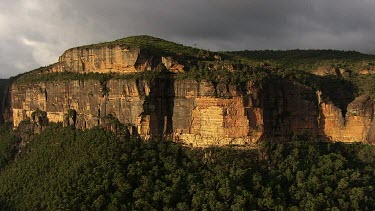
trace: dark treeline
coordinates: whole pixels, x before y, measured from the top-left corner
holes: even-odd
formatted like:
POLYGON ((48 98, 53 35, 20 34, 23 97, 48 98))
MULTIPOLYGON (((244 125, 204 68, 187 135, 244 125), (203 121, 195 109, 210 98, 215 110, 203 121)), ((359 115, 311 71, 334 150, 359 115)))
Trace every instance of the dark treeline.
POLYGON ((169 141, 156 141, 144 142, 136 138, 125 138, 99 128, 84 131, 50 125, 45 131, 22 144, 22 152, 15 151, 15 146, 19 145, 19 141, 12 132, 4 128, 0 130, 0 210, 327 210, 375 210, 374 192, 375 165, 374 147, 361 144, 327 143, 309 138, 296 137, 280 140, 266 141, 257 149, 238 149, 224 148, 190 149, 169 141))
POLYGON ((1 124, 4 120, 3 119, 3 109, 4 97, 6 97, 6 91, 8 87, 10 80, 8 79, 0 79, 0 122, 1 124))

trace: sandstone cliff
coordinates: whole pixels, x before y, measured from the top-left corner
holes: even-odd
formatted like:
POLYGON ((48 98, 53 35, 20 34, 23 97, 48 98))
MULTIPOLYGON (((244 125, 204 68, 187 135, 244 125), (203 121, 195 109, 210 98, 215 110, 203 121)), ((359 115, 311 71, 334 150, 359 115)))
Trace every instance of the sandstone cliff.
POLYGON ((171 72, 179 73, 183 71, 190 63, 200 59, 210 57, 209 53, 201 50, 185 46, 148 36, 138 36, 121 39, 111 42, 73 48, 66 51, 59 57, 59 61, 48 68, 47 72, 64 72, 87 73, 115 73, 126 74, 147 71, 164 68, 171 72))
POLYGON ((126 45, 115 45, 113 46, 99 46, 91 48, 78 47, 68 50, 60 57, 58 62, 50 67, 49 72, 65 72, 88 73, 119 73, 123 74, 155 70, 162 65, 168 70, 172 72, 183 72, 184 65, 179 63, 169 56, 158 56, 150 55, 146 52, 144 52, 139 48, 126 45))
POLYGON ((225 99, 216 97, 215 87, 210 83, 204 81, 199 82, 187 80, 177 81, 167 79, 153 82, 131 80, 110 80, 107 84, 108 94, 103 95, 99 81, 81 81, 61 82, 39 83, 31 85, 12 85, 12 96, 13 120, 15 127, 23 120, 31 116, 33 112, 39 109, 47 112, 48 119, 52 122, 66 122, 67 110, 74 109, 77 113, 77 117, 74 123, 76 127, 84 129, 100 125, 102 118, 109 114, 117 117, 119 121, 136 129, 136 133, 146 139, 163 135, 168 135, 188 145, 199 146, 237 144, 243 144, 257 141, 262 134, 263 128, 262 110, 259 104, 258 94, 259 90, 249 85, 249 94, 243 96, 236 91, 236 87, 232 87, 228 90, 221 90, 230 96, 225 99))
POLYGON ((93 80, 87 81, 45 82, 33 84, 21 85, 14 84, 12 88, 12 102, 13 120, 15 127, 23 120, 31 116, 34 111, 39 110, 46 111, 50 122, 66 122, 68 111, 73 110, 77 111, 77 116, 73 124, 78 128, 90 128, 101 125, 102 118, 110 114, 145 139, 152 137, 169 136, 175 140, 188 145, 203 147, 211 145, 226 145, 233 144, 244 145, 258 142, 263 136, 272 135, 280 135, 301 134, 325 137, 330 140, 352 142, 373 142, 370 130, 373 126, 374 103, 366 96, 361 96, 350 104, 344 118, 341 110, 331 103, 319 101, 318 96, 311 88, 292 81, 282 80, 264 87, 248 82, 245 92, 238 91, 238 87, 221 84, 215 86, 207 81, 177 80, 167 79, 151 81, 131 80, 111 80, 107 83, 108 93, 103 95, 100 82, 93 80))
MULTIPOLYGON (((221 68, 228 69, 231 74, 237 74, 235 69, 247 68, 246 64, 233 64, 217 55, 210 59, 210 53, 188 49, 180 49, 180 46, 173 46, 177 51, 144 49, 140 46, 120 42, 116 43, 79 47, 68 50, 59 58, 58 62, 37 75, 72 72, 76 74, 90 73, 111 74, 131 74, 147 71, 166 71, 172 73, 161 78, 144 79, 135 77, 100 79, 79 79, 32 81, 12 84, 9 94, 10 110, 14 126, 18 126, 23 120, 58 122, 83 129, 107 125, 109 116, 124 124, 130 132, 147 140, 152 137, 167 137, 190 146, 199 147, 233 145, 250 145, 270 136, 299 135, 308 135, 334 141, 375 143, 374 102, 368 95, 362 95, 356 98, 348 96, 348 91, 332 91, 333 102, 327 99, 319 88, 304 84, 293 78, 271 77, 272 80, 251 79, 244 83, 240 76, 241 83, 227 83, 219 73, 219 80, 213 80, 209 77, 197 80, 185 78, 179 79, 178 75, 195 65, 201 65, 214 72, 221 68), (35 118, 35 111, 45 111, 42 116, 35 118), (202 65, 198 62, 203 59, 209 60, 202 65)), ((329 69, 339 76, 349 77, 351 73, 343 69, 329 69)), ((197 71, 199 77, 206 73, 197 71)), ((325 75, 326 72, 319 71, 315 73, 325 75)))

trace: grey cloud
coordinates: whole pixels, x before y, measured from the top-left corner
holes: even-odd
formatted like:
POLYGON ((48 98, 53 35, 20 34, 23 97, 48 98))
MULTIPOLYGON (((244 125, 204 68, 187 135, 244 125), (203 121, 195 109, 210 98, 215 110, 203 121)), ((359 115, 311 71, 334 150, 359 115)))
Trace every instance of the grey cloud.
POLYGON ((271 49, 292 49, 296 48, 307 49, 329 48, 333 49, 356 50, 373 53, 375 49, 373 38, 375 31, 375 17, 371 14, 375 7, 375 2, 370 0, 282 0, 188 0, 84 0, 2 0, 0 7, 0 55, 1 77, 6 77, 57 61, 58 56, 66 49, 74 46, 117 39, 123 37, 140 34, 147 34, 189 45, 196 45, 202 48, 214 50, 271 49))

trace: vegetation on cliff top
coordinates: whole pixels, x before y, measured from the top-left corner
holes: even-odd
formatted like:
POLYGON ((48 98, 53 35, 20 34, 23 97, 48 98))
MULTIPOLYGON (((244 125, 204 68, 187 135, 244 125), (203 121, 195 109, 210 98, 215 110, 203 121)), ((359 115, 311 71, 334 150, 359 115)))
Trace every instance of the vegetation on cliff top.
MULTIPOLYGON (((168 141, 156 141, 144 142, 135 138, 124 138, 98 128, 84 131, 51 126, 32 139, 17 159, 0 168, 0 210, 7 210, 323 210, 327 209, 338 210, 373 210, 375 203, 375 184, 373 179, 375 175, 375 166, 374 147, 360 144, 326 143, 307 138, 297 137, 266 142, 259 149, 237 150, 226 148, 190 149, 168 141)), ((13 135, 9 132, 0 129, 0 137, 12 139, 13 135)), ((0 156, 4 157, 3 151, 7 148, 12 155, 12 147, 0 147, 0 156)))
POLYGON ((108 42, 104 42, 96 44, 82 46, 77 48, 87 48, 98 47, 119 45, 139 48, 149 54, 156 56, 173 56, 186 59, 193 58, 197 59, 202 57, 209 56, 208 51, 188 46, 186 46, 162 39, 150 36, 144 35, 139 36, 132 36, 108 42))
POLYGON ((137 47, 144 50, 152 55, 159 56, 174 56, 175 59, 182 60, 198 59, 204 61, 214 61, 214 55, 219 55, 227 64, 234 63, 240 63, 252 66, 252 67, 265 66, 271 66, 275 68, 290 68, 299 70, 312 71, 320 67, 328 67, 345 68, 353 71, 357 71, 375 66, 375 55, 365 54, 353 51, 325 50, 260 50, 250 51, 250 50, 226 52, 209 52, 211 51, 186 46, 150 36, 143 35, 141 36, 133 36, 112 41, 89 45, 79 47, 79 48, 98 47, 116 45, 125 45, 133 47, 137 47))
MULTIPOLYGON (((356 72, 363 69, 370 68, 375 66, 375 55, 365 54, 353 51, 323 50, 263 50, 251 51, 247 50, 243 51, 221 52, 215 52, 182 45, 155 37, 143 35, 144 36, 133 36, 112 41, 89 45, 81 46, 75 48, 90 48, 119 45, 140 48, 146 53, 155 56, 171 56, 175 59, 183 63, 197 64, 199 62, 204 62, 207 64, 215 64, 227 66, 234 65, 256 67, 266 67, 302 70, 310 72, 320 67, 331 68, 344 68, 356 72), (214 59, 217 54, 221 59, 214 59)), ((49 67, 43 67, 32 71, 41 73, 49 67)))
POLYGON ((223 52, 230 58, 233 60, 239 60, 250 65, 263 65, 281 68, 289 68, 311 72, 320 67, 333 68, 344 68, 356 72, 360 70, 375 66, 375 55, 365 54, 359 52, 353 51, 325 50, 287 50, 283 51, 279 50, 267 50, 251 51, 245 50, 245 51, 223 52))

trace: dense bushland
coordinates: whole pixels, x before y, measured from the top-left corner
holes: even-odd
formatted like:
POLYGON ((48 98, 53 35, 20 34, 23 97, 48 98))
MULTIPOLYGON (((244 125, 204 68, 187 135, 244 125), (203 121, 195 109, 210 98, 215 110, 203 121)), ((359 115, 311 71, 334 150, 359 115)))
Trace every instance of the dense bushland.
MULTIPOLYGON (((144 142, 136 138, 126 138, 98 128, 84 131, 50 125, 44 132, 33 137, 15 160, 8 162, 0 171, 0 210, 183 210, 323 210, 327 209, 340 210, 375 210, 374 192, 375 159, 373 146, 358 144, 328 143, 305 137, 293 137, 263 142, 258 149, 244 149, 222 148, 195 149, 187 148, 169 141, 156 141, 144 142)), ((12 132, 1 130, 1 144, 5 140, 12 140, 12 132)), ((8 145, 0 150, 2 157, 14 148, 8 145)))

